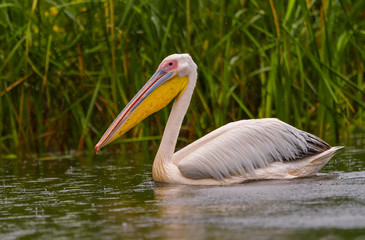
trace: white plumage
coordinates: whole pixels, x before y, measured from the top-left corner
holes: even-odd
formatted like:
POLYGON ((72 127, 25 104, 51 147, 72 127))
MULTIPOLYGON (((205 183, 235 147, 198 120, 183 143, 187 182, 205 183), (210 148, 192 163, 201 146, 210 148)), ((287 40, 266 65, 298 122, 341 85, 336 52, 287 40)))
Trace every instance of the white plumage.
POLYGON ((257 120, 244 120, 228 124, 187 147, 181 151, 174 154, 173 159, 184 176, 195 179, 212 178, 219 180, 235 175, 240 175, 255 174, 255 169, 267 167, 274 162, 281 162, 290 161, 314 154, 329 148, 329 145, 312 135, 297 129, 277 119, 259 119, 257 120), (206 142, 203 146, 200 141, 206 142))

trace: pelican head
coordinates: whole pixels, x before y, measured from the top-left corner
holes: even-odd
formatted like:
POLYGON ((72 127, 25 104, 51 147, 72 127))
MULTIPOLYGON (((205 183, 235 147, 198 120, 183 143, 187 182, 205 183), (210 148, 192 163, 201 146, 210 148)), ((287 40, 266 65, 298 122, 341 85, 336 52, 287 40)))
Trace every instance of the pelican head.
POLYGON ((109 127, 96 145, 95 150, 96 153, 102 148, 122 135, 148 116, 156 112, 164 107, 186 89, 190 80, 196 78, 189 78, 192 74, 196 74, 197 66, 193 61, 189 54, 174 54, 165 58, 161 63, 154 74, 130 102, 126 106, 109 127))

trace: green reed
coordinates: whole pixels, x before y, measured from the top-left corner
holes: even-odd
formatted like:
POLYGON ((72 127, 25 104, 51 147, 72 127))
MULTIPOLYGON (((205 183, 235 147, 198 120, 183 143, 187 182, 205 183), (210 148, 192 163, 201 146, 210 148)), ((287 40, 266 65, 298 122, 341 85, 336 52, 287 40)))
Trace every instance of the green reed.
MULTIPOLYGON (((92 151, 95 144, 111 122, 148 79, 165 56, 174 53, 189 52, 198 65, 199 77, 197 87, 182 129, 180 146, 194 140, 226 123, 245 118, 277 117, 297 127, 314 133, 333 143, 341 136, 345 137, 356 129, 364 130, 364 96, 365 22, 363 17, 364 1, 347 0, 333 1, 290 0, 286 1, 196 1, 142 0, 138 1, 120 0, 55 0, 37 1, 1 0, 0 5, 0 106, 1 123, 0 152, 4 157, 13 154, 42 154, 46 152, 92 151)), ((130 131, 117 142, 117 148, 137 150, 157 145, 169 114, 168 108, 150 117, 130 131)))

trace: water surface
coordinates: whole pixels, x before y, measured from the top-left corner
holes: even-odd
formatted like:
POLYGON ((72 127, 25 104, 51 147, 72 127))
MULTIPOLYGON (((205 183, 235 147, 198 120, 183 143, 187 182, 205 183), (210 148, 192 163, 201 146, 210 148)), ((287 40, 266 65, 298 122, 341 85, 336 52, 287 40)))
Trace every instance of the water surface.
POLYGON ((365 137, 360 135, 343 144, 347 146, 320 173, 313 177, 291 180, 260 181, 231 186, 182 186, 153 183, 151 175, 152 162, 154 153, 122 154, 48 160, 16 160, 0 159, 0 239, 175 239, 314 239, 365 239, 365 137))

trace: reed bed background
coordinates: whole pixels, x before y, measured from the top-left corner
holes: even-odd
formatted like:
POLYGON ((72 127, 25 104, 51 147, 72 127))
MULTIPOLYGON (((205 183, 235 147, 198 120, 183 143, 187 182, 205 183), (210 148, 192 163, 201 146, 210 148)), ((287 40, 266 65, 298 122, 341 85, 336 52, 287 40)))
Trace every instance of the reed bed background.
MULTIPOLYGON (((232 1, 108 0, 26 0, 0 0, 0 156, 7 157, 22 154, 42 155, 48 152, 91 152, 98 140, 112 121, 156 69, 161 60, 169 54, 189 52, 199 67, 198 84, 183 126, 179 146, 184 145, 229 122, 246 118, 276 117, 299 128, 309 131, 333 143, 338 142, 339 137, 347 137, 355 131, 364 131, 365 109, 364 61, 365 57, 365 1, 347 0, 232 1)), ((169 111, 169 107, 150 117, 126 134, 118 143, 124 143, 108 147, 108 151, 115 149, 123 151, 130 149, 136 151, 158 145, 169 111)))

